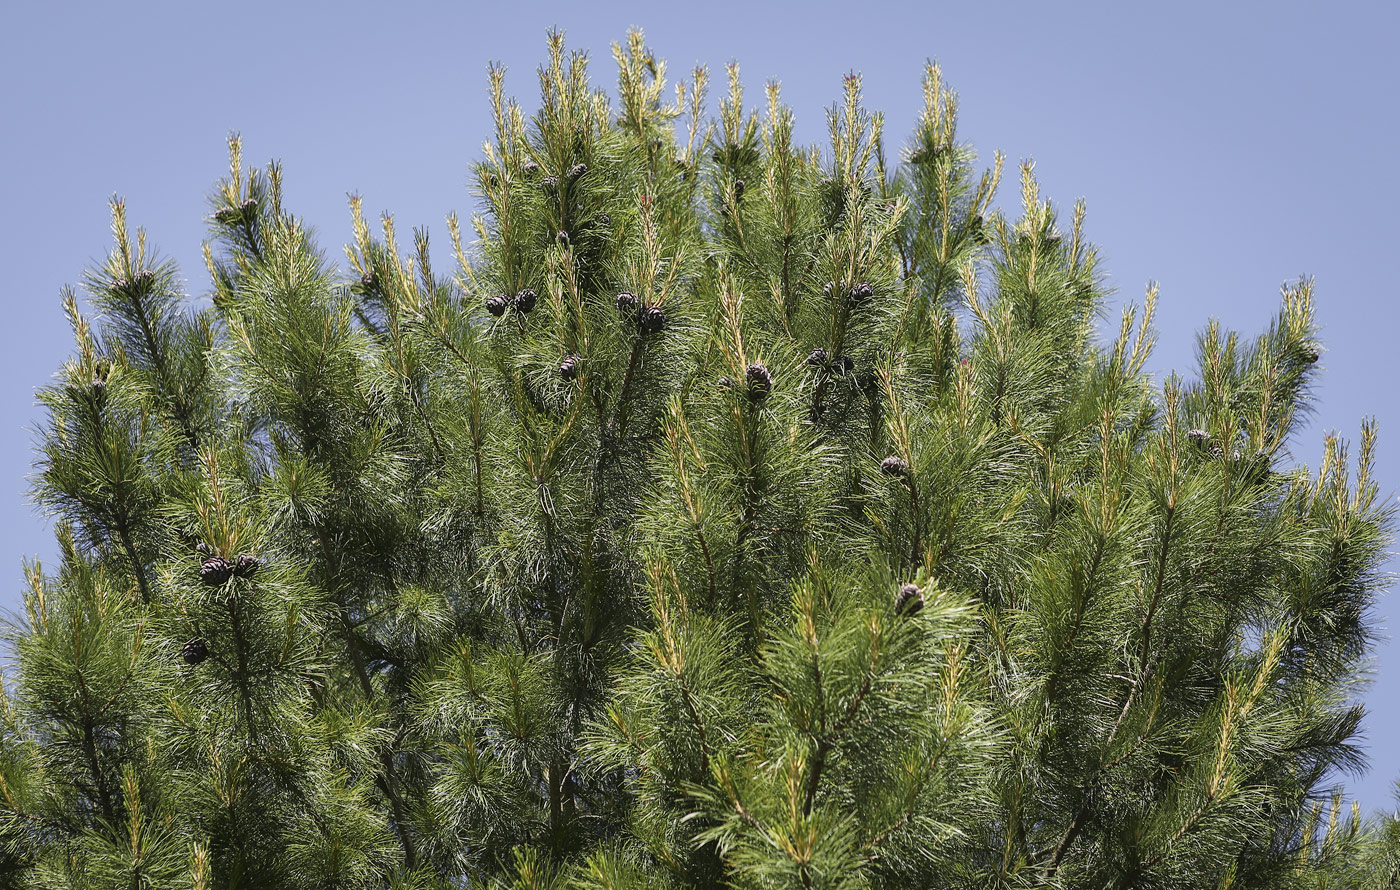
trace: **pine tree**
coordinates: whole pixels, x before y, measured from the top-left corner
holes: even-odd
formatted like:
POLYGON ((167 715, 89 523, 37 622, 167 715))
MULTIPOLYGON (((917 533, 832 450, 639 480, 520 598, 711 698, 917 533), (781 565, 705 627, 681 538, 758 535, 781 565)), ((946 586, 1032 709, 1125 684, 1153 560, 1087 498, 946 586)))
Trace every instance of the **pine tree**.
POLYGON ((1308 887, 1395 886, 1394 828, 1347 815, 1335 783, 1360 763, 1358 694, 1391 516, 1373 481, 1374 425, 1363 425, 1357 461, 1334 436, 1317 471, 1289 464, 1294 421, 1307 411, 1319 353, 1311 281, 1285 287, 1280 314, 1253 340, 1208 326, 1194 379, 1149 377, 1155 290, 1101 343, 1094 329, 1108 298, 1080 203, 1066 227, 1023 164, 1019 216, 994 208, 1003 159, 982 173, 956 132, 957 100, 931 64, 915 134, 893 150, 852 74, 829 114, 829 145, 801 147, 776 84, 752 111, 734 65, 715 121, 706 118, 709 72, 697 67, 668 100, 665 68, 635 32, 616 48, 616 99, 591 85, 587 59, 551 33, 534 116, 506 96, 503 69, 489 69, 495 133, 472 171, 482 203, 468 230, 448 219, 455 270, 437 275, 426 229, 401 246, 392 217, 373 231, 356 197, 347 272, 338 272, 282 200, 282 168, 248 169, 233 138, 230 171, 211 196, 208 303, 180 294, 174 264, 156 258, 113 202, 115 249, 85 280, 94 319, 64 295, 78 350, 46 391, 34 497, 57 519, 58 570, 31 566, 0 723, 0 872, 22 887, 497 888, 1308 887))

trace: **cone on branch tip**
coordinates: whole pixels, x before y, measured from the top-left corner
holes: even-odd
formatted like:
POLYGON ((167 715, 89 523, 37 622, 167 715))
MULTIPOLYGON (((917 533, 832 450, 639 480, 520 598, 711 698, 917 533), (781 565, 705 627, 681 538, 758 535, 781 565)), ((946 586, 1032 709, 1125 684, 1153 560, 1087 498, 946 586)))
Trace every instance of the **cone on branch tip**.
POLYGON ((925 603, 922 590, 916 584, 905 584, 895 598, 894 609, 896 614, 908 617, 916 614, 923 609, 925 603))
POLYGON ((233 574, 234 566, 228 559, 220 556, 214 556, 206 559, 202 562, 199 572, 201 582, 207 586, 219 586, 227 582, 233 574))
POLYGON ((746 369, 746 381, 750 399, 757 402, 765 399, 771 394, 773 382, 771 373, 762 362, 753 362, 746 369))
POLYGON ((206 641, 200 637, 188 641, 181 647, 181 656, 186 665, 195 666, 203 662, 208 657, 208 649, 206 641))
POLYGON ((493 316, 498 317, 502 316, 510 305, 509 299, 503 294, 497 294, 487 299, 485 305, 488 312, 493 316))
POLYGON ((639 316, 639 328, 641 333, 645 335, 657 333, 665 326, 665 313, 661 307, 652 305, 642 309, 639 316))
POLYGON ((579 357, 575 354, 569 354, 564 357, 558 368, 559 376, 566 380, 573 380, 577 378, 579 374, 579 357))
POLYGON ((882 474, 889 477, 900 478, 908 477, 908 464, 901 458, 893 455, 884 459, 881 463, 880 469, 882 474))
POLYGON ((1200 429, 1192 429, 1187 432, 1187 438, 1193 445, 1203 448, 1208 444, 1211 438, 1208 432, 1200 429))
POLYGON ((518 292, 514 300, 514 306, 520 313, 527 314, 532 312, 536 305, 537 299, 537 294, 533 289, 525 288, 518 292))
POLYGON ((806 364, 815 367, 822 367, 828 364, 829 360, 829 355, 826 349, 822 347, 818 347, 811 352, 806 360, 806 364))
POLYGON ((618 311, 624 320, 635 321, 637 318, 639 302, 636 296, 630 292, 625 291, 617 293, 615 304, 618 311))
POLYGON ((539 164, 533 161, 527 161, 521 168, 522 173, 528 176, 532 176, 538 173, 540 169, 539 164))
POLYGON ((261 566, 261 560, 255 556, 248 554, 242 554, 235 558, 232 563, 232 569, 234 577, 245 578, 249 578, 253 577, 261 566))
POLYGON ((568 177, 570 182, 575 182, 587 173, 589 168, 583 163, 579 163, 572 166, 568 172, 568 177))

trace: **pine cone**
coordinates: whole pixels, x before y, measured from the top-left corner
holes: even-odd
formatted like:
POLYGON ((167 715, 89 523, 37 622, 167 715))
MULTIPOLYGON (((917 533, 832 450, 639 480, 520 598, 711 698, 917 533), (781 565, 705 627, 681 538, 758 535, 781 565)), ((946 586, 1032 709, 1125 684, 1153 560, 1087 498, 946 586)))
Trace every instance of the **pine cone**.
POLYGON ((577 378, 579 373, 579 356, 574 354, 570 354, 565 356, 558 368, 558 372, 561 377, 566 380, 573 380, 577 378))
POLYGON ((140 292, 144 292, 148 291, 155 281, 155 273, 149 269, 142 269, 136 276, 134 282, 136 287, 140 292))
POLYGON ((853 302, 857 304, 863 304, 873 297, 874 293, 873 285, 867 283, 859 283, 850 290, 849 295, 853 302))
POLYGON ((634 321, 637 319, 638 309, 638 300, 636 296, 630 292, 624 291, 617 294, 616 301, 616 306, 619 313, 625 320, 634 321))
POLYGON ((231 562, 223 557, 214 556, 206 559, 202 562, 199 572, 200 579, 206 586, 219 586, 227 582, 233 573, 233 566, 231 562))
POLYGON ((735 181, 734 186, 734 196, 737 201, 743 197, 746 187, 745 181, 741 179, 735 181))
POLYGON ((521 168, 522 173, 528 176, 532 176, 538 173, 540 169, 539 164, 533 161, 527 161, 521 168))
POLYGON ((547 192, 552 192, 557 188, 558 182, 557 177, 551 175, 547 175, 541 181, 541 187, 547 192))
POLYGON ((485 304, 487 310, 492 316, 499 317, 503 315, 508 307, 510 302, 508 297, 503 294, 498 294, 489 298, 485 304))
POLYGON ((378 290, 379 279, 377 273, 374 269, 370 269, 361 275, 359 281, 360 285, 364 292, 371 293, 378 290))
POLYGON ((894 610, 897 615, 912 616, 921 611, 925 604, 922 590, 915 584, 906 584, 901 589, 894 600, 894 610))
POLYGON ((1204 448, 1209 441, 1211 437, 1206 431, 1198 429, 1190 429, 1187 434, 1188 439, 1193 445, 1204 448))
POLYGON ((587 164, 579 163, 570 168, 568 172, 568 177, 570 182, 576 181, 588 172, 587 164))
POLYGON ((515 308, 522 313, 528 314, 536 307, 537 297, 536 291, 526 288, 519 291, 514 300, 515 308))
POLYGON ((239 208, 242 214, 245 218, 250 216, 256 211, 257 205, 256 200, 250 197, 243 202, 242 203, 239 208))
POLYGON ((838 289, 838 284, 834 281, 828 281, 823 286, 823 294, 829 297, 838 289))
POLYGON ((184 644, 181 650, 181 656, 185 663, 192 666, 197 665, 204 661, 208 655, 208 649, 206 641, 196 637, 184 644))
POLYGON ((235 207, 227 207, 220 209, 214 213, 214 220, 219 223, 228 225, 237 223, 241 217, 240 211, 235 207))
POLYGON ((896 456, 889 456, 882 461, 881 466, 881 473, 886 476, 903 478, 907 476, 908 472, 908 465, 904 460, 896 456))
POLYGON ((826 348, 818 347, 811 352, 805 361, 809 366, 818 367, 822 367, 828 364, 829 360, 829 355, 826 348))
POLYGON ((838 355, 834 363, 834 370, 839 374, 843 376, 849 374, 854 370, 855 364, 854 360, 848 356, 844 355, 838 355))
POLYGON ((720 387, 726 389, 731 389, 735 386, 735 382, 733 378, 726 375, 719 378, 717 382, 720 387))
POLYGON ((556 236, 557 241, 562 245, 567 246, 570 242, 570 236, 568 232, 564 230, 560 230, 556 236))
POLYGON ((773 382, 771 372, 760 362, 753 362, 746 370, 746 381, 750 399, 754 401, 761 401, 770 395, 773 382))
POLYGON ((657 333, 665 326, 665 312, 660 306, 647 306, 640 312, 639 323, 640 332, 645 335, 657 333))
POLYGON ((261 566, 261 561, 255 556, 248 554, 243 554, 236 557, 233 561, 233 576, 241 578, 249 578, 253 576, 261 566))

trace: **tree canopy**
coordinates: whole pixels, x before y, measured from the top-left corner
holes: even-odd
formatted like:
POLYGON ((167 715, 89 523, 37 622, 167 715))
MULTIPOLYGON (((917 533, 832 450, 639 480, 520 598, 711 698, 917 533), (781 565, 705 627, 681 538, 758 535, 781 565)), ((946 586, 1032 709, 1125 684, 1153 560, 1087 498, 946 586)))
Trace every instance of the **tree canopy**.
POLYGON ((113 201, 114 249, 64 300, 77 345, 43 403, 33 496, 58 521, 59 565, 31 567, 0 719, 0 874, 18 887, 365 888, 905 888, 922 887, 1321 888, 1395 885, 1400 828, 1365 823, 1336 784, 1361 763, 1359 685, 1392 517, 1373 480, 1374 424, 1363 424, 1357 446, 1329 436, 1320 468, 1294 466, 1288 449, 1320 361, 1311 280, 1285 286, 1277 315, 1253 338, 1207 325, 1191 377, 1148 375, 1156 290, 1101 337, 1108 295, 1081 201, 1064 219, 1021 165, 1019 213, 996 209, 1003 158, 983 169, 956 131, 957 99, 932 64, 915 133, 892 146, 852 74, 828 114, 828 144, 800 146, 776 84, 754 110, 733 65, 712 119, 705 67, 668 88, 665 66, 634 32, 615 48, 616 90, 595 87, 585 58, 551 33, 534 114, 507 96, 502 69, 489 69, 494 132, 472 170, 481 212, 447 224, 453 263, 432 252, 426 228, 401 241, 391 216, 373 227, 353 197, 354 240, 338 270, 283 201, 282 167, 248 168, 233 137, 229 172, 210 195, 207 298, 192 294, 113 201))

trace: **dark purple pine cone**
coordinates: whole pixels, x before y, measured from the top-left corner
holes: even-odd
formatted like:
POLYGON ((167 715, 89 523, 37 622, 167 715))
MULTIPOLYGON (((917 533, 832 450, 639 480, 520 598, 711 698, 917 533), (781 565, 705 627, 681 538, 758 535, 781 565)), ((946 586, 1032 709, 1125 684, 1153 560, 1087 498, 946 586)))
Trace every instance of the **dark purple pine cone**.
POLYGON ((890 456, 881 461, 881 474, 892 477, 905 477, 908 473, 908 465, 904 460, 896 456, 890 456))
POLYGON ((734 194, 736 201, 743 197, 746 187, 745 181, 741 179, 735 181, 734 186, 734 194))
POLYGON ((539 164, 533 161, 527 161, 521 168, 522 173, 528 176, 532 176, 538 173, 540 169, 539 164))
POLYGON ((720 387, 726 389, 730 389, 734 387, 735 383, 734 379, 726 375, 719 378, 717 382, 720 387))
POLYGON ((222 224, 233 224, 238 222, 241 216, 240 212, 238 208, 230 207, 222 208, 215 212, 214 217, 215 221, 222 224))
POLYGON ((579 163, 570 168, 568 172, 568 177, 571 182, 576 181, 588 172, 587 164, 579 163))
POLYGON ((638 300, 636 296, 630 292, 624 291, 617 294, 616 301, 616 306, 619 313, 624 319, 631 321, 636 320, 638 309, 638 300))
POLYGON ((558 181, 556 176, 550 175, 544 177, 541 181, 542 188, 546 191, 552 191, 557 188, 558 181))
POLYGON ((1204 447, 1209 441, 1211 437, 1206 431, 1198 429, 1190 429, 1187 434, 1188 440, 1193 444, 1199 447, 1204 447))
POLYGON ((537 300, 537 293, 528 287, 519 291, 516 296, 514 301, 516 309, 522 313, 528 314, 535 308, 537 300))
POLYGON ((906 584, 901 589, 894 602, 894 610, 897 615, 911 616, 921 611, 925 604, 922 590, 915 584, 906 584))
POLYGON ((665 324, 665 312, 660 306, 648 306, 641 310, 639 318, 639 328, 642 334, 651 334, 659 332, 665 324))
POLYGON ((206 559, 202 562, 199 573, 201 582, 208 586, 218 586, 224 584, 233 574, 233 563, 222 557, 214 556, 206 559))
POLYGON ((154 283, 155 279, 155 273, 149 269, 143 269, 135 276, 134 283, 138 290, 145 291, 149 289, 154 283))
POLYGON ((503 315, 508 307, 510 302, 508 297, 503 294, 498 294, 487 299, 485 305, 488 312, 495 317, 499 317, 503 315))
POLYGON ((834 363, 834 368, 836 372, 842 375, 850 374, 854 370, 855 362, 851 357, 844 355, 838 355, 834 363))
POLYGON ((873 297, 874 293, 873 286, 868 283, 859 283, 850 290, 850 296, 853 301, 858 304, 863 304, 873 297))
POLYGON ((378 289, 378 277, 375 270, 371 269, 361 275, 359 281, 360 285, 365 292, 372 292, 378 289))
POLYGON ((256 199, 250 198, 242 202, 239 209, 245 218, 253 214, 257 207, 256 199))
POLYGON ((825 366, 829 360, 829 354, 825 348, 819 347, 811 352, 805 361, 809 366, 820 367, 825 366))
POLYGON ((753 362, 746 370, 746 381, 750 398, 755 401, 760 401, 768 397, 771 392, 773 382, 771 372, 760 362, 753 362))
POLYGON ((568 245, 570 241, 570 236, 568 232, 564 230, 560 230, 556 237, 558 242, 562 245, 568 245))
POLYGON ((185 663, 192 666, 199 664, 208 657, 208 649, 205 640, 196 637, 184 644, 181 650, 181 656, 185 663))
POLYGON ((573 353, 565 356, 558 368, 558 372, 561 377, 566 380, 573 380, 577 378, 579 373, 579 357, 573 353))
POLYGON ((248 554, 243 554, 236 557, 233 561, 233 572, 234 576, 242 578, 248 578, 253 576, 261 566, 261 561, 255 556, 248 554))
POLYGON ((823 286, 823 294, 830 297, 834 291, 836 291, 838 287, 837 282, 833 281, 828 281, 823 286))

